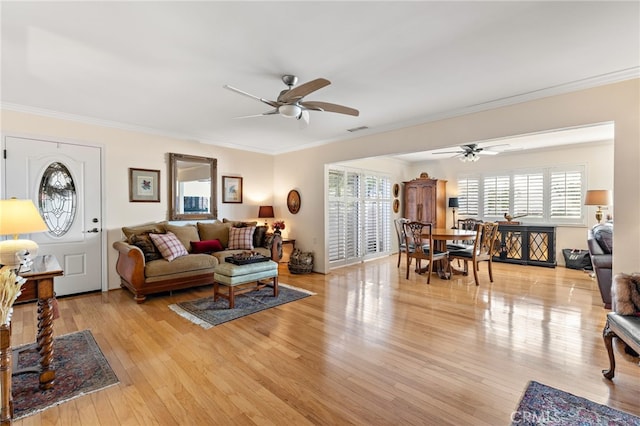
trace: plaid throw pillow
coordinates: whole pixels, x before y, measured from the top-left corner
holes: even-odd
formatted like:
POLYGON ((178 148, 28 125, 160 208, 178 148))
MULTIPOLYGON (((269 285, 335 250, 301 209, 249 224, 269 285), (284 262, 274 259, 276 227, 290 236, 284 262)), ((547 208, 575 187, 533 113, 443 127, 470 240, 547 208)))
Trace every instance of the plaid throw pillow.
POLYGON ((168 232, 165 234, 148 234, 164 258, 169 262, 179 257, 188 255, 187 250, 177 237, 172 232, 168 232))
POLYGON ((241 249, 250 250, 254 249, 253 242, 253 236, 256 226, 248 226, 241 228, 231 227, 229 230, 229 244, 228 249, 233 250, 241 249))

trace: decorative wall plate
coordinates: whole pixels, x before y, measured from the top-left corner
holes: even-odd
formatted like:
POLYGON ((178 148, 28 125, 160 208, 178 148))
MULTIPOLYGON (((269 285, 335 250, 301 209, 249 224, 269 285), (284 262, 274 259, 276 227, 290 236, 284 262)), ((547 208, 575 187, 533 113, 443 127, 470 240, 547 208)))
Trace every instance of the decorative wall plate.
POLYGON ((394 198, 398 198, 399 194, 399 184, 397 183, 393 185, 393 196, 394 198))
POLYGON ((393 212, 398 214, 399 208, 400 203, 398 199, 395 199, 393 202, 393 212))
POLYGON ((296 190, 290 190, 287 196, 287 206, 289 211, 293 214, 297 214, 300 209, 301 204, 301 200, 299 192, 296 190))

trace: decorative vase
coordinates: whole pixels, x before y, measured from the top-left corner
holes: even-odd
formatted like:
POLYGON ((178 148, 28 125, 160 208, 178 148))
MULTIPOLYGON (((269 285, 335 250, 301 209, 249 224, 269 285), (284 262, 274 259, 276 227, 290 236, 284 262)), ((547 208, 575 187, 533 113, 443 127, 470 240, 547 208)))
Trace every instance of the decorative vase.
POLYGON ((274 234, 281 234, 281 232, 279 227, 274 227, 274 234))

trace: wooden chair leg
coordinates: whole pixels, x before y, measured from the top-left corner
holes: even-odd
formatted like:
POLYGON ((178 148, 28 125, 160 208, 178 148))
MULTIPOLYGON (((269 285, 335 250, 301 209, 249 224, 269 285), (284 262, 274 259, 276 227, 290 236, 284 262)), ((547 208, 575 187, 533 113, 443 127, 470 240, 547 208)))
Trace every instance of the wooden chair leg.
POLYGON ((398 258, 397 267, 399 268, 401 261, 401 259, 402 251, 399 250, 398 254, 398 258))
POLYGON ((409 279, 409 273, 411 262, 411 258, 407 253, 407 260, 406 275, 406 279, 409 279))
POLYGON ((492 266, 492 262, 490 259, 488 262, 488 268, 490 280, 490 282, 493 282, 492 266))
POLYGON ((473 269, 474 274, 474 278, 476 286, 479 286, 478 269, 478 262, 474 262, 473 269))
POLYGON ((431 284, 430 283, 431 276, 433 272, 433 260, 429 261, 429 266, 428 273, 427 284, 431 284))

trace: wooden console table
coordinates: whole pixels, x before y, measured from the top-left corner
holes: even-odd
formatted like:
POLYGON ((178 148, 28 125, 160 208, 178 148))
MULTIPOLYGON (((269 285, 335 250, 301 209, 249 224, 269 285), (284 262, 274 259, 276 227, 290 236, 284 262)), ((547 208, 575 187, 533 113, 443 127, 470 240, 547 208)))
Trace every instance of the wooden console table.
MULTIPOLYGON (((53 324, 54 314, 52 306, 55 294, 54 289, 54 277, 63 275, 63 271, 55 257, 50 255, 35 257, 31 270, 18 274, 27 280, 22 287, 22 293, 15 303, 37 300, 37 308, 38 330, 35 344, 39 351, 40 357, 39 380, 39 387, 43 390, 53 388, 55 379, 55 371, 52 366, 53 354, 53 324)), ((2 397, 2 404, 0 412, 0 424, 10 424, 13 413, 13 405, 11 397, 11 377, 12 373, 10 339, 10 326, 4 325, 0 327, 0 382, 2 397)))

